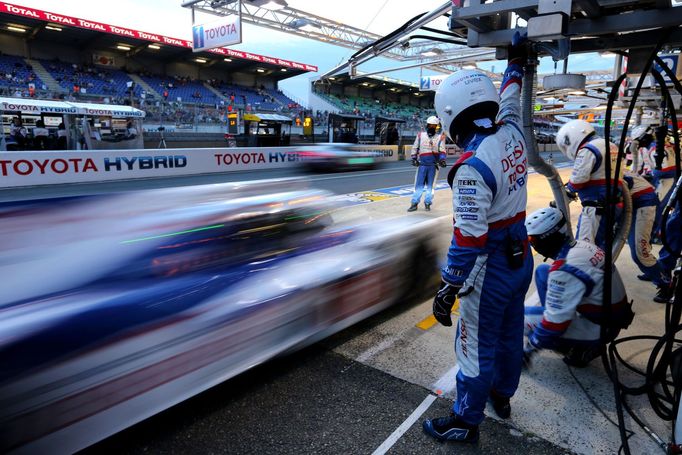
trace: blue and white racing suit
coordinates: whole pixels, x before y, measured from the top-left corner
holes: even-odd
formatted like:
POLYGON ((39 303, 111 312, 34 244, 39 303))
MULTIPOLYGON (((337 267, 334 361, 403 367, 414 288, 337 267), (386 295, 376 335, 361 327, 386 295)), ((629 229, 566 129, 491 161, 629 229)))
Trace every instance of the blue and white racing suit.
MULTIPOLYGON (((606 143, 605 139, 595 139, 583 145, 578 151, 567 187, 578 194, 583 207, 578 220, 576 239, 590 242, 604 249, 605 239, 606 228, 603 213, 606 196, 606 180, 603 160, 605 155, 606 143)), ((616 159, 618 155, 618 147, 610 143, 611 173, 615 172, 616 159)), ((616 209, 616 219, 620 219, 620 211, 616 209)), ((616 183, 612 178, 612 185, 616 183)))
POLYGON ((462 287, 460 291, 460 317, 457 328, 455 347, 459 371, 457 375, 457 398, 453 407, 455 413, 466 423, 477 425, 485 418, 483 412, 491 387, 501 396, 511 397, 518 387, 523 355, 523 324, 524 298, 531 280, 533 264, 524 224, 527 199, 527 169, 526 144, 520 126, 520 93, 523 70, 519 65, 509 63, 501 88, 501 98, 497 129, 493 134, 485 135, 478 133, 464 141, 463 154, 449 173, 448 180, 453 190, 454 234, 442 275, 444 281, 462 287), (510 245, 517 245, 517 263, 510 260, 510 245))
MULTIPOLYGON (((591 243, 579 240, 573 245, 566 243, 552 265, 542 264, 537 267, 535 273, 535 280, 541 306, 529 306, 525 308, 526 316, 525 320, 529 342, 536 347, 556 350, 564 353, 569 349, 575 347, 595 347, 600 344, 601 324, 605 322, 603 311, 603 289, 605 256, 604 251, 591 243)), ((615 265, 612 270, 611 319, 616 321, 624 318, 629 309, 625 289, 615 265)), ((617 331, 609 333, 614 339, 617 331)))
POLYGON ((648 152, 648 165, 650 166, 652 178, 652 184, 656 190, 657 195, 660 202, 656 211, 656 216, 653 231, 658 236, 660 229, 660 220, 663 209, 667 203, 673 188, 675 177, 675 167, 672 158, 674 152, 668 145, 664 146, 664 155, 661 163, 661 167, 657 169, 656 161, 657 147, 656 143, 654 142, 648 152))
POLYGON ((438 162, 446 158, 445 143, 445 138, 443 134, 435 134, 431 137, 425 132, 420 132, 417 136, 413 145, 411 155, 412 159, 417 159, 419 163, 415 178, 414 193, 411 201, 413 205, 419 203, 424 192, 426 192, 424 199, 426 204, 431 204, 434 193, 434 183, 437 178, 438 172, 438 162))
POLYGON ((671 278, 671 273, 675 266, 676 262, 682 251, 682 203, 678 194, 677 200, 669 217, 666 224, 666 239, 669 248, 661 248, 659 255, 659 263, 664 272, 668 283, 671 278))
POLYGON ((658 287, 666 282, 661 266, 653 255, 650 240, 659 201, 653 186, 641 176, 633 173, 626 173, 623 178, 628 187, 632 201, 632 220, 628 240, 632 258, 644 275, 658 287))

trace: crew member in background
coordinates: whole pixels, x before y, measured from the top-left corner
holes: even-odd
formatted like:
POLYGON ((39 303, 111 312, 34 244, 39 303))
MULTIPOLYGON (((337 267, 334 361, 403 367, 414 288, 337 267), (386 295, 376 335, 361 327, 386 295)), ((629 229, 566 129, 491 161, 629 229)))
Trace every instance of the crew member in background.
MULTIPOLYGON (((556 137, 556 142, 560 150, 569 160, 574 161, 572 173, 566 186, 569 191, 577 193, 582 205, 582 209, 578 222, 576 239, 590 242, 604 249, 606 228, 604 214, 606 195, 606 184, 604 166, 604 161, 607 145, 605 140, 597 137, 595 130, 589 123, 582 120, 571 120, 561 127, 556 137)), ((618 154, 618 150, 616 145, 609 142, 612 176, 615 171, 616 159, 618 154)), ((620 178, 616 180, 612 179, 612 184, 622 184, 620 178)), ((620 211, 616 209, 616 220, 620 219, 620 211)))
MULTIPOLYGON (((659 263, 669 283, 673 283, 672 276, 672 272, 676 265, 678 259, 682 253, 682 190, 680 180, 673 189, 669 201, 672 210, 667 220, 665 231, 666 235, 666 244, 661 249, 659 255, 659 263)), ((660 287, 658 292, 654 300, 660 303, 666 303, 672 298, 674 290, 671 285, 660 287)))
POLYGON ((650 180, 651 166, 649 150, 654 140, 653 129, 648 125, 637 125, 632 131, 631 136, 632 138, 627 147, 631 157, 632 162, 627 163, 632 172, 643 176, 650 180))
POLYGON ((413 166, 418 167, 415 178, 414 192, 411 201, 411 205, 408 209, 408 213, 418 210, 418 205, 424 192, 426 193, 424 199, 426 211, 430 211, 434 193, 434 184, 437 178, 438 170, 439 166, 446 167, 445 137, 443 133, 438 134, 437 131, 440 121, 437 116, 431 116, 427 119, 426 131, 418 133, 412 148, 411 156, 413 166))
POLYGON ((128 139, 133 139, 137 137, 138 133, 138 132, 132 121, 128 121, 127 124, 125 138, 128 139))
POLYGON ((34 141, 34 147, 38 150, 45 150, 49 148, 49 130, 45 126, 43 120, 36 120, 36 126, 32 130, 34 141))
POLYGON ((28 135, 27 130, 23 125, 22 121, 19 117, 15 117, 11 126, 10 127, 10 136, 16 143, 19 150, 25 150, 27 135, 28 135))
MULTIPOLYGON (((631 257, 642 273, 638 278, 645 281, 651 281, 658 289, 669 288, 669 281, 666 277, 660 263, 653 254, 650 241, 656 213, 659 201, 653 186, 641 176, 634 173, 626 172, 623 178, 628 187, 632 201, 632 219, 628 241, 631 253, 631 257)), ((664 297, 657 294, 654 300, 660 302, 664 297)))
POLYGON ((452 326, 451 313, 455 300, 459 294, 460 314, 456 336, 456 359, 459 369, 456 380, 457 396, 450 416, 423 421, 423 430, 436 439, 469 442, 477 442, 486 402, 489 398, 498 417, 507 418, 511 415, 510 399, 518 387, 523 359, 523 335, 524 299, 531 281, 533 264, 525 226, 527 199, 527 172, 526 143, 521 128, 520 93, 527 48, 523 45, 510 47, 509 54, 510 60, 504 76, 499 95, 491 80, 479 70, 464 70, 454 73, 444 80, 435 97, 436 110, 443 122, 444 132, 465 151, 449 172, 448 179, 453 191, 454 235, 447 256, 447 265, 442 271, 442 283, 433 303, 433 316, 444 326, 452 326))
POLYGON ((668 134, 665 139, 663 148, 659 146, 658 142, 654 142, 649 150, 649 164, 651 168, 651 173, 653 178, 652 183, 656 189, 657 194, 660 202, 656 215, 656 220, 653 229, 653 234, 656 244, 660 236, 660 220, 662 211, 666 204, 670 196, 675 179, 674 148, 672 136, 668 134))
POLYGON ((65 123, 61 122, 58 127, 57 132, 57 149, 60 150, 66 150, 67 148, 67 132, 65 128, 65 123))
POLYGON ((611 307, 609 318, 605 318, 603 307, 603 292, 605 252, 592 243, 570 239, 565 218, 558 208, 549 207, 535 211, 527 217, 526 226, 530 243, 539 254, 554 259, 553 265, 541 264, 535 269, 535 281, 541 306, 526 306, 525 323, 529 344, 525 351, 527 364, 537 349, 550 349, 564 354, 564 362, 572 366, 583 367, 600 354, 603 343, 614 340, 620 330, 628 327, 634 316, 623 284, 615 265, 612 270, 611 307), (602 325, 606 325, 605 340, 601 339, 602 325))

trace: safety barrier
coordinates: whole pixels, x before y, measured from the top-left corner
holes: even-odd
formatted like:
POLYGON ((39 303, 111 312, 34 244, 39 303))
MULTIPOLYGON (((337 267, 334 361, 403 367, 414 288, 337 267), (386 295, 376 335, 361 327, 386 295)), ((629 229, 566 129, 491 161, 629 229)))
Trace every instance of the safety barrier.
MULTIPOLYGON (((301 160, 299 152, 303 147, 275 147, 271 148, 226 148, 135 150, 101 151, 55 151, 33 152, 11 152, 0 154, 0 188, 11 188, 33 186, 107 181, 181 176, 291 167, 298 165, 301 160)), ((379 162, 398 161, 398 146, 356 145, 353 149, 371 151, 379 162)))

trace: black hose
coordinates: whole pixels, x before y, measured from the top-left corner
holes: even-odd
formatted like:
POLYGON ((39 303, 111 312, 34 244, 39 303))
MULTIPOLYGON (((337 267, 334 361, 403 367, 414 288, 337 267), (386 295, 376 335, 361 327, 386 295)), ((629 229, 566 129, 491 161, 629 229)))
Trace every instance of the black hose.
POLYGON ((430 41, 436 41, 451 44, 458 44, 467 45, 466 41, 462 40, 457 40, 427 35, 410 35, 407 41, 411 41, 413 39, 426 39, 430 41))
MULTIPOLYGON (((604 135, 606 140, 604 164, 606 188, 605 215, 605 268, 604 272, 603 297, 604 318, 608 321, 611 315, 611 292, 613 264, 612 246, 613 242, 613 232, 611 228, 614 224, 615 216, 615 207, 617 199, 618 179, 622 159, 624 155, 624 145, 630 120, 645 78, 641 76, 636 86, 625 119, 617 154, 615 169, 613 174, 616 179, 616 184, 612 185, 611 175, 610 130, 611 114, 619 86, 623 79, 624 75, 620 76, 612 88, 607 106, 604 135)), ((626 455, 630 455, 630 450, 624 422, 624 412, 621 400, 621 387, 615 362, 615 357, 611 351, 608 356, 605 346, 602 350, 602 361, 606 371, 613 383, 615 400, 621 440, 621 446, 626 455)), ((672 31, 671 27, 661 33, 659 40, 650 57, 644 66, 642 74, 648 74, 655 58, 672 31)), ((607 327, 601 326, 601 339, 606 341, 607 327)))
POLYGON ((371 47, 375 46, 384 42, 403 32, 410 25, 415 21, 419 19, 429 12, 425 12, 415 16, 404 23, 402 26, 390 33, 385 36, 380 38, 373 42, 368 44, 350 56, 349 60, 352 60, 358 55, 371 47))
POLYGON ((430 27, 426 26, 422 26, 421 29, 425 31, 453 37, 460 38, 462 42, 462 44, 467 44, 465 40, 461 39, 461 36, 455 33, 437 29, 430 27))

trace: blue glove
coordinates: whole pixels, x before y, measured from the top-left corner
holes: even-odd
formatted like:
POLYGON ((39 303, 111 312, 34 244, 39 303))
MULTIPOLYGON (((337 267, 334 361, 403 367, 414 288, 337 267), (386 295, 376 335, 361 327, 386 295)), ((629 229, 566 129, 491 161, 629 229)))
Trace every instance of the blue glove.
POLYGON ((508 47, 508 59, 510 63, 513 61, 522 65, 526 62, 528 55, 528 45, 527 32, 521 33, 517 30, 512 37, 511 46, 508 47))
POLYGON ((511 45, 515 47, 524 44, 528 41, 528 36, 526 31, 522 32, 516 31, 513 36, 512 38, 511 45))

